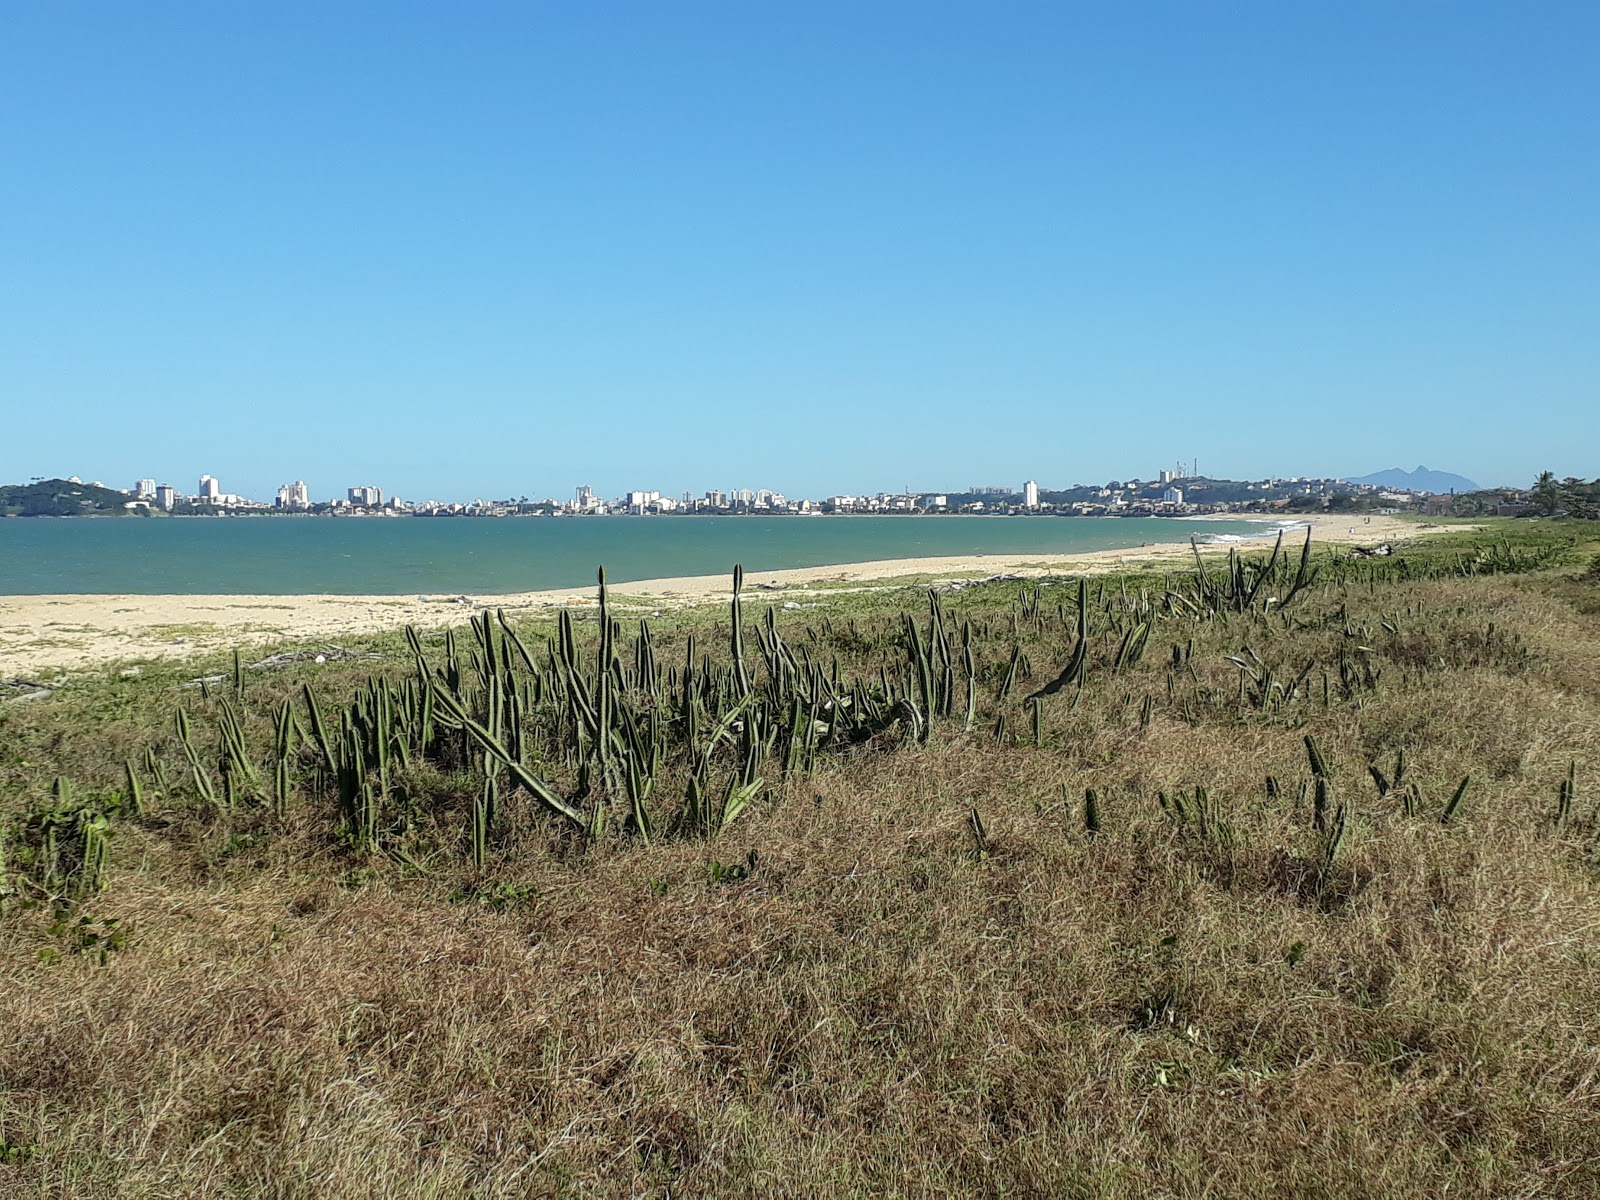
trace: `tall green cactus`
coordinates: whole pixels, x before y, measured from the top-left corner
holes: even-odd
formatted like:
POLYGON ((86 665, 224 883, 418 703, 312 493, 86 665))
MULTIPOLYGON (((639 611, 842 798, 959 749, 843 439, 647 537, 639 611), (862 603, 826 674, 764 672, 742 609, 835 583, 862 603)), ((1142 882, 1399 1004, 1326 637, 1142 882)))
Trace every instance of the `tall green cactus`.
POLYGON ((741 698, 750 693, 750 682, 744 659, 742 626, 743 622, 741 593, 743 582, 743 565, 736 564, 733 572, 731 610, 732 627, 730 644, 737 695, 741 698))

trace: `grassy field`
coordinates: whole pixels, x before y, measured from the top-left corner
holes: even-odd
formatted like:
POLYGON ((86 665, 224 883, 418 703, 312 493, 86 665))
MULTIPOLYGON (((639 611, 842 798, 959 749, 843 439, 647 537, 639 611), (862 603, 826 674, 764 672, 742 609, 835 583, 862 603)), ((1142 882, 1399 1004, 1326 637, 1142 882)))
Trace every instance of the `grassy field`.
POLYGON ((687 609, 656 620, 487 621, 471 634, 375 639, 347 658, 118 666, 81 676, 46 698, 1 701, 0 1195, 8 1196, 1376 1196, 1600 1195, 1600 571, 1582 525, 1511 523, 1366 558, 1298 549, 1169 574, 841 595, 799 612, 749 592, 738 614, 687 609))

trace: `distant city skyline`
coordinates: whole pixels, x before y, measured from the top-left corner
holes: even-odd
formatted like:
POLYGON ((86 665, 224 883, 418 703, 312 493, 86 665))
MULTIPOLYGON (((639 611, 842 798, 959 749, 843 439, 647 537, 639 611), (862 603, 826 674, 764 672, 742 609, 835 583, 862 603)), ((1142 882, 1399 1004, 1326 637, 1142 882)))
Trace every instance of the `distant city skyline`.
MULTIPOLYGON (((385 496, 403 496, 410 500, 453 500, 531 496, 537 491, 539 498, 570 499, 576 487, 587 486, 593 495, 609 501, 622 498, 645 482, 658 494, 676 498, 686 492, 699 497, 709 488, 704 479, 675 482, 674 486, 658 485, 657 477, 627 480, 615 486, 525 480, 504 490, 470 485, 455 492, 424 482, 410 486, 351 482, 362 476, 346 471, 329 482, 306 479, 302 473, 263 476, 271 482, 258 486, 248 483, 228 488, 228 494, 272 503, 285 488, 304 487, 308 504, 355 498, 350 493, 369 487, 385 496)), ((852 485, 820 490, 772 487, 766 489, 786 495, 822 496, 885 491, 922 493, 1003 488, 1022 495, 1029 480, 1036 481, 1040 490, 1047 492, 1127 480, 1165 483, 1190 473, 1200 464, 1198 459, 1165 459, 1166 465, 1150 462, 1137 472, 1111 470, 1096 478, 1055 479, 1042 469, 1016 472, 1009 482, 972 483, 977 474, 969 470, 942 487, 927 480, 901 480, 897 486, 884 475, 854 481, 852 485)), ((189 467, 170 474, 143 472, 135 479, 125 479, 126 470, 95 473, 81 470, 50 472, 29 471, 26 475, 0 476, 0 483, 52 478, 95 479, 112 488, 134 492, 146 485, 174 486, 178 497, 201 494, 183 481, 196 477, 189 467)), ((1281 461, 1276 469, 1247 474, 1203 471, 1203 477, 1241 480, 1279 478, 1355 479, 1389 469, 1381 466, 1367 466, 1359 471, 1319 472, 1299 469, 1283 470, 1281 461)), ((1476 481, 1483 488, 1528 486, 1538 472, 1528 477, 1476 481)), ((202 478, 235 480, 239 477, 218 467, 214 474, 202 472, 202 478)), ((743 473, 771 478, 756 467, 743 473)), ((384 481, 395 477, 380 471, 374 476, 384 481)), ((723 484, 722 490, 735 492, 741 489, 723 484)), ((1600 468, 1590 463, 1587 475, 1600 468)))
MULTIPOLYGON (((588 484, 577 484, 565 499, 545 489, 450 497, 438 493, 408 500, 376 484, 348 485, 342 495, 320 496, 302 479, 279 485, 271 500, 224 490, 219 477, 201 473, 194 493, 146 476, 115 490, 157 509, 180 512, 273 510, 432 513, 491 510, 642 515, 708 511, 831 512, 899 511, 968 512, 998 507, 1022 511, 1051 511, 1063 508, 1122 510, 1127 504, 1215 508, 1267 502, 1267 494, 1333 496, 1342 491, 1370 494, 1435 493, 1476 490, 1472 481, 1419 467, 1413 473, 1394 468, 1363 478, 1272 474, 1253 481, 1195 476, 1199 460, 1178 461, 1171 468, 1159 468, 1154 476, 1131 474, 1109 481, 1051 485, 1029 478, 1020 485, 986 483, 956 487, 895 490, 871 487, 796 497, 770 488, 689 489, 675 495, 656 489, 630 489, 610 496, 588 484)), ((63 477, 70 484, 86 483, 81 475, 63 477)), ((105 480, 90 479, 89 486, 107 487, 105 480)))
MULTIPOLYGON (((372 483, 331 488, 326 494, 302 480, 281 483, 269 495, 225 492, 217 475, 201 474, 194 492, 150 477, 142 477, 127 486, 73 473, 58 478, 112 488, 136 499, 158 499, 158 506, 171 508, 175 501, 196 501, 215 506, 256 506, 308 509, 328 504, 367 507, 399 506, 401 494, 372 483)), ((688 488, 678 492, 632 488, 610 491, 580 482, 563 502, 560 488, 518 488, 499 494, 478 490, 468 496, 454 496, 424 487, 405 505, 515 500, 562 503, 580 512, 597 507, 632 509, 666 499, 667 506, 705 502, 714 508, 734 504, 765 506, 774 498, 781 502, 788 494, 777 488, 688 488)), ((966 485, 883 488, 881 481, 845 490, 806 494, 796 499, 828 499, 840 496, 928 496, 939 493, 1018 498, 1023 507, 1037 507, 1041 495, 1112 485, 1166 485, 1195 477, 1228 482, 1252 482, 1219 475, 1201 475, 1199 459, 1178 460, 1170 467, 1160 467, 1152 474, 1122 474, 1102 480, 1065 482, 973 483, 966 485)), ((1399 466, 1364 474, 1309 475, 1274 471, 1253 479, 1328 482, 1336 480, 1354 485, 1438 493, 1527 487, 1529 482, 1481 483, 1420 465, 1411 471, 1399 466)), ((43 475, 30 475, 30 480, 43 480, 43 475)))
MULTIPOLYGON (((1039 493, 1099 485, 1116 480, 1165 483, 1184 477, 1191 469, 1179 461, 1175 468, 1159 468, 1154 475, 1130 474, 1106 480, 1079 480, 1068 483, 1039 483, 1030 477, 1019 485, 997 484, 970 484, 963 488, 903 488, 899 494, 929 494, 940 491, 957 494, 1023 495, 1026 506, 1037 506, 1039 493)), ((281 507, 302 508, 342 500, 353 505, 378 506, 398 498, 398 493, 370 483, 331 489, 325 496, 299 478, 273 488, 271 503, 281 507)), ((263 497, 247 493, 223 492, 218 476, 203 472, 193 494, 152 477, 141 477, 126 489, 99 479, 101 485, 127 491, 137 499, 151 498, 162 488, 180 497, 215 502, 225 495, 234 500, 263 501, 263 497)), ((611 492, 580 483, 569 489, 578 508, 619 501, 632 505, 637 498, 655 500, 673 494, 659 489, 624 488, 611 492)), ((788 495, 781 490, 767 488, 689 489, 679 493, 685 500, 716 497, 749 504, 788 495)), ((817 493, 815 497, 886 493, 882 486, 817 493)), ((533 494, 525 488, 492 495, 496 499, 533 494)), ((540 499, 560 499, 556 492, 539 489, 540 499)), ((460 500, 464 498, 431 493, 425 498, 460 500)), ((1310 478, 1305 476, 1274 474, 1260 478, 1310 478)), ((490 494, 479 490, 473 498, 490 498, 490 494)), ((81 473, 60 478, 85 479, 81 473)), ((414 500, 425 499, 420 493, 414 493, 414 500)))
POLYGON ((747 476, 796 496, 967 478, 1089 482, 1181 455, 1217 476, 1259 478, 1287 462, 1325 476, 1425 461, 1492 484, 1593 473, 1592 415, 1600 403, 1600 159, 1587 151, 1600 101, 1600 5, 1305 6, 875 5, 481 5, 462 12, 415 6, 68 6, 24 0, 8 7, 0 70, 8 178, 0 197, 2 476, 139 473, 186 489, 199 462, 237 493, 269 497, 288 479, 325 491, 376 481, 403 496, 564 492, 578 478, 610 494, 644 486, 673 494, 747 476))

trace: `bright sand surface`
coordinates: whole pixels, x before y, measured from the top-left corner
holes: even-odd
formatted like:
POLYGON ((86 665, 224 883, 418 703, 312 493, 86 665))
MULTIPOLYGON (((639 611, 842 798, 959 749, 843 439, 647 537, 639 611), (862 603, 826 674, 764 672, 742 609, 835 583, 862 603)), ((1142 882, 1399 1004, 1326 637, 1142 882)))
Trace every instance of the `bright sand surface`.
MULTIPOLYGON (((406 626, 434 627, 464 623, 483 609, 534 610, 595 605, 594 587, 503 595, 455 597, 316 595, 34 595, 0 597, 0 680, 50 676, 111 662, 188 656, 235 647, 336 644, 342 639, 406 626)), ((1191 551, 1185 542, 1055 556, 981 555, 901 559, 749 573, 745 585, 752 603, 769 594, 791 600, 891 586, 912 576, 920 582, 980 578, 998 574, 1032 577, 1064 573, 1093 573, 1187 557, 1191 551)), ((639 610, 727 600, 732 585, 729 575, 656 579, 611 585, 612 596, 639 610)), ((1318 516, 1303 519, 1314 528, 1314 543, 1376 544, 1440 531, 1440 527, 1386 517, 1318 516)), ((1285 542, 1297 545, 1302 534, 1291 531, 1285 542)), ((1225 553, 1226 546, 1210 546, 1209 552, 1225 553)))

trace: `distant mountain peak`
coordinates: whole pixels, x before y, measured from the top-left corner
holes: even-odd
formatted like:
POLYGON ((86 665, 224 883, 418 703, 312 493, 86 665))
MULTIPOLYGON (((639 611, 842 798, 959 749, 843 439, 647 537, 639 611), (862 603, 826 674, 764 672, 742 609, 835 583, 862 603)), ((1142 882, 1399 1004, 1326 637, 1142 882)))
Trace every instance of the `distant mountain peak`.
POLYGON ((1480 490, 1479 485, 1466 477, 1448 472, 1432 470, 1420 464, 1414 471, 1408 471, 1395 467, 1364 476, 1347 478, 1349 482, 1396 489, 1439 494, 1454 492, 1471 492, 1480 490))

